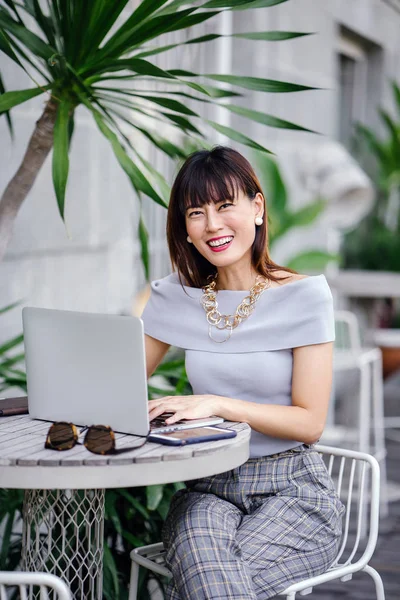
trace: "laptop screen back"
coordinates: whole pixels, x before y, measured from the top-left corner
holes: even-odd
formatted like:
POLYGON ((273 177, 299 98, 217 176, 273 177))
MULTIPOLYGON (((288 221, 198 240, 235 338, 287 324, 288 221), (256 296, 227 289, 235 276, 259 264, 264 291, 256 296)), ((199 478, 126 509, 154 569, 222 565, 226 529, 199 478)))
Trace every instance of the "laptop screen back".
POLYGON ((64 420, 81 426, 96 424, 110 425, 115 431, 145 436, 148 432, 147 388, 143 325, 139 318, 27 307, 22 310, 25 345, 29 412, 33 418, 55 421, 64 420))

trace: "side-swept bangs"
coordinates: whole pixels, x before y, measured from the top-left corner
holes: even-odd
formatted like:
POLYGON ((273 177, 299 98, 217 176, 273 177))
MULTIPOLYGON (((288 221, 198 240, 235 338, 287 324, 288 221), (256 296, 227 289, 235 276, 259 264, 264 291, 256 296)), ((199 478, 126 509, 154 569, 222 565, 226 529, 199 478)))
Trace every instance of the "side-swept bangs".
POLYGON ((240 190, 252 200, 260 189, 254 185, 254 182, 243 169, 238 169, 236 164, 234 170, 229 162, 206 160, 193 160, 192 162, 182 175, 180 190, 176 199, 178 203, 181 214, 185 216, 187 208, 198 208, 210 203, 216 203, 226 200, 234 201, 240 190))

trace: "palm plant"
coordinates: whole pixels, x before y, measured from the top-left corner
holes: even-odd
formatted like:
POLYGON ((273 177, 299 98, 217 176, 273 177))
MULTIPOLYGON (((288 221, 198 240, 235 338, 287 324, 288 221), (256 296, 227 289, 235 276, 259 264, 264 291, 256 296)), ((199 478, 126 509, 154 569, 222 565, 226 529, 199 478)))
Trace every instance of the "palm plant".
MULTIPOLYGON (((131 564, 130 553, 134 547, 160 542, 162 526, 166 517, 173 494, 185 485, 181 483, 155 485, 131 489, 106 490, 105 517, 104 585, 104 600, 128 600, 128 587, 131 564)), ((148 583, 150 579, 154 579, 154 575, 145 570, 141 570, 139 582, 138 596, 142 600, 150 600, 148 589, 148 583)), ((159 588, 164 589, 163 581, 160 576, 156 576, 159 588)))
MULTIPOLYGON (((19 388, 26 392, 26 373, 19 367, 24 361, 24 353, 20 351, 23 341, 23 335, 20 334, 3 343, 0 347, 0 393, 9 388, 19 388)), ((19 303, 14 303, 0 309, 0 315, 9 311, 16 307, 19 303)))
MULTIPOLYGON (((266 92, 296 92, 313 88, 302 85, 241 75, 207 73, 201 75, 179 69, 164 70, 150 60, 175 47, 207 43, 222 36, 217 34, 189 37, 191 28, 217 16, 222 12, 271 7, 289 0, 203 0, 192 2, 185 0, 142 0, 135 10, 128 12, 129 0, 0 0, 0 50, 26 72, 34 83, 30 89, 7 91, 0 72, 0 114, 5 113, 11 134, 13 130, 9 112, 12 108, 41 94, 45 94, 45 107, 36 124, 20 167, 7 186, 0 201, 0 260, 4 255, 18 211, 33 184, 49 152, 53 148, 52 175, 59 212, 63 219, 75 111, 80 104, 90 112, 97 127, 109 142, 118 162, 127 175, 140 201, 144 195, 164 207, 167 203, 168 186, 162 176, 141 154, 127 133, 127 126, 137 137, 142 136, 171 159, 184 158, 183 146, 171 141, 171 137, 160 134, 160 123, 179 132, 182 142, 189 137, 205 139, 205 127, 212 128, 234 141, 264 152, 269 150, 238 131, 202 117, 196 109, 196 103, 222 104, 226 110, 267 126, 303 130, 299 125, 225 101, 242 96, 238 89, 266 92), (178 31, 184 32, 186 37, 181 43, 162 45, 159 36, 178 31)), ((267 31, 233 34, 233 37, 251 40, 278 41, 304 36, 308 33, 267 31)), ((144 266, 148 274, 147 232, 141 217, 138 230, 144 266)))
POLYGON ((23 490, 5 489, 0 489, 0 528, 1 532, 0 541, 0 571, 17 569, 20 563, 22 539, 21 529, 22 519, 22 510, 23 490))

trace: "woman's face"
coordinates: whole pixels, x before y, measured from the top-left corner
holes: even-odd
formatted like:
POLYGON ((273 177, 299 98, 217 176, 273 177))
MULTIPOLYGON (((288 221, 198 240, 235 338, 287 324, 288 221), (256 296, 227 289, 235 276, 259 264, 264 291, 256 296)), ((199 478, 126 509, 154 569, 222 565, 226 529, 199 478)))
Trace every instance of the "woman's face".
POLYGON ((187 209, 185 217, 187 232, 191 239, 193 244, 201 255, 218 268, 228 267, 237 264, 241 261, 250 264, 251 260, 251 248, 254 241, 256 232, 255 217, 264 215, 264 200, 261 194, 257 194, 254 200, 250 200, 240 189, 233 201, 229 200, 221 201, 216 204, 212 202, 201 207, 187 209))

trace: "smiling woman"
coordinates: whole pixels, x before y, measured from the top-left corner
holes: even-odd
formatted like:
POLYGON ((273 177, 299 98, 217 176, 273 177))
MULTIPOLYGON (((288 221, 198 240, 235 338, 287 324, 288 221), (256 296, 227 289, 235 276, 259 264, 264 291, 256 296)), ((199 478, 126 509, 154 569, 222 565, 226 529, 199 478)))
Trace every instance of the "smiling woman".
POLYGON ((240 153, 232 149, 219 146, 210 151, 204 150, 191 155, 180 170, 172 188, 167 225, 167 236, 173 265, 189 286, 201 288, 213 277, 218 274, 218 288, 237 289, 250 289, 257 273, 273 281, 279 281, 284 275, 289 276, 293 271, 276 265, 271 259, 268 251, 266 206, 260 183, 250 164, 240 153), (277 278, 276 271, 285 271, 277 278), (223 267, 230 267, 227 272, 223 267))
POLYGON ((243 467, 210 478, 187 482, 187 488, 175 494, 164 528, 167 564, 174 576, 167 594, 169 600, 237 599, 265 600, 279 593, 291 583, 325 571, 335 558, 341 532, 342 507, 320 456, 312 447, 323 431, 331 388, 334 329, 332 294, 324 276, 305 277, 274 263, 269 256, 266 208, 262 189, 252 167, 243 156, 231 148, 217 147, 193 153, 182 166, 173 185, 168 211, 167 232, 171 261, 176 272, 152 284, 151 296, 142 316, 145 330, 147 371, 150 376, 171 344, 185 350, 187 374, 193 390, 193 395, 158 398, 149 402, 150 420, 168 411, 167 423, 216 415, 228 420, 247 422, 251 427, 250 459, 243 467))

